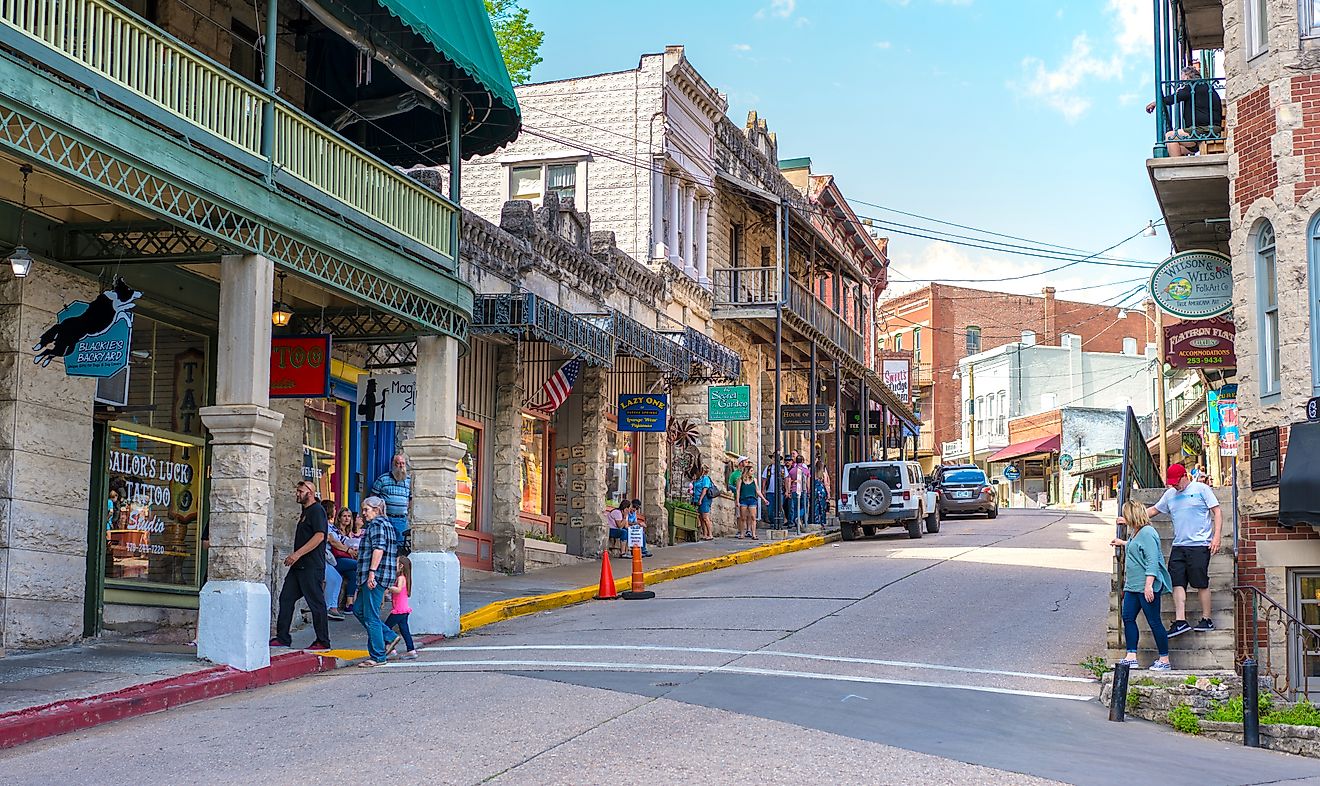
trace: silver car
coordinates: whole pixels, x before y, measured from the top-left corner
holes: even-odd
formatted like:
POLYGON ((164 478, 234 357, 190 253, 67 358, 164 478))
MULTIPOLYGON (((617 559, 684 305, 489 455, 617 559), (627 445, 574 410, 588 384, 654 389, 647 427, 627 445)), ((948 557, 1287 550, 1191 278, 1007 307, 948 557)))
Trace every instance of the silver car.
POLYGON ((993 520, 998 514, 998 498, 984 471, 977 467, 967 466, 965 467, 947 467, 937 474, 936 479, 937 483, 938 507, 941 516, 952 514, 981 514, 993 520))

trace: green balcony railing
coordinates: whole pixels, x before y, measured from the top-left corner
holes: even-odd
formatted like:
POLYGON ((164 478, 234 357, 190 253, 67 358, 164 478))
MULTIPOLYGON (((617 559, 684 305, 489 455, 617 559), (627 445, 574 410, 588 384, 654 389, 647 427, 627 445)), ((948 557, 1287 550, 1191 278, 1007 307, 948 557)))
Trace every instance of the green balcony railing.
POLYGON ((414 182, 385 162, 356 147, 285 102, 276 98, 271 150, 261 150, 262 115, 270 95, 108 0, 0 0, 0 22, 145 100, 149 104, 269 164, 271 171, 285 172, 344 205, 452 261, 451 217, 457 209, 440 195, 414 182))

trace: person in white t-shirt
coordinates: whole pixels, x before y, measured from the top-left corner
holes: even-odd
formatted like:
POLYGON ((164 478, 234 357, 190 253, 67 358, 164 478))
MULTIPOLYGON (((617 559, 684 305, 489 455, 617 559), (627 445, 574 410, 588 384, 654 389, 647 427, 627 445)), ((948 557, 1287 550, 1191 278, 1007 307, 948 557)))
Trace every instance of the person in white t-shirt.
POLYGON ((1211 591, 1209 587, 1209 564, 1212 556, 1220 551, 1222 528, 1222 511, 1214 492, 1208 485, 1191 479, 1182 463, 1169 465, 1166 475, 1167 490, 1158 503, 1147 510, 1151 516, 1161 513, 1169 515, 1173 525, 1173 543, 1168 564, 1173 586, 1175 618, 1168 631, 1169 638, 1191 631, 1203 632, 1215 630, 1211 615, 1211 591), (1202 616, 1195 626, 1188 625, 1186 613, 1186 594, 1189 586, 1198 590, 1202 616))

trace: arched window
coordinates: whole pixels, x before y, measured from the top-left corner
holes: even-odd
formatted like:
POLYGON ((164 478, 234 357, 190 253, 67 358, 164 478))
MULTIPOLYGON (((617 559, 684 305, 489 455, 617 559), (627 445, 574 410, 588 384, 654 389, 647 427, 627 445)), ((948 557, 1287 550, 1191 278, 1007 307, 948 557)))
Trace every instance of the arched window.
POLYGON ((1275 234, 1270 222, 1262 222, 1256 233, 1254 247, 1257 306, 1257 321, 1259 340, 1259 355, 1260 397, 1277 395, 1280 391, 1279 318, 1275 239, 1275 234))

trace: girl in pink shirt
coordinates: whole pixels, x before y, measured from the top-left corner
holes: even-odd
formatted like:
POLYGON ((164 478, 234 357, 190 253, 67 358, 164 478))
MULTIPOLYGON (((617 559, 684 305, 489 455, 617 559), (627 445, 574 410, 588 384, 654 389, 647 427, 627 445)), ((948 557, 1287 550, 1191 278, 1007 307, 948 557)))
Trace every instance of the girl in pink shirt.
POLYGON ((395 637, 386 648, 386 658, 403 642, 408 650, 401 658, 411 660, 418 657, 409 628, 408 619, 411 610, 409 598, 412 587, 411 563, 407 556, 399 556, 398 561, 398 569, 396 582, 389 590, 392 600, 391 613, 383 623, 387 631, 397 628, 400 635, 395 637))

